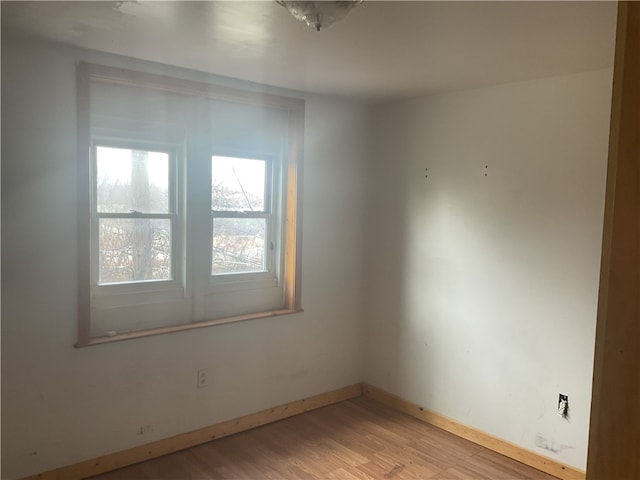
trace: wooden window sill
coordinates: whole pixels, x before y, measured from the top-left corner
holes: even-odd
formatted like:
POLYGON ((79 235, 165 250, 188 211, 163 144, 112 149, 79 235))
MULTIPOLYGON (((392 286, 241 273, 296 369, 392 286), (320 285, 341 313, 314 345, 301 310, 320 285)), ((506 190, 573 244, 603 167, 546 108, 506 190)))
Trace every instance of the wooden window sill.
POLYGON ((80 348, 117 342, 132 339, 185 331, 218 325, 250 320, 266 318, 303 312, 303 309, 280 309, 235 316, 185 324, 128 332, 118 334, 110 336, 92 337, 88 343, 79 343, 75 344, 75 348, 80 348))

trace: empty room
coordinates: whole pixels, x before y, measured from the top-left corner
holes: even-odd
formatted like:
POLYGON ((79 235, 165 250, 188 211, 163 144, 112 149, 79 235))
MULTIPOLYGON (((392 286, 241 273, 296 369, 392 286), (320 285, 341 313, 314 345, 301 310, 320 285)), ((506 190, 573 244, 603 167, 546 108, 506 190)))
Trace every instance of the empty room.
POLYGON ((637 438, 640 433, 640 257, 640 128, 640 7, 634 2, 222 1, 140 1, 1 2, 2 416, 1 479, 319 479, 638 480, 640 473, 637 438))

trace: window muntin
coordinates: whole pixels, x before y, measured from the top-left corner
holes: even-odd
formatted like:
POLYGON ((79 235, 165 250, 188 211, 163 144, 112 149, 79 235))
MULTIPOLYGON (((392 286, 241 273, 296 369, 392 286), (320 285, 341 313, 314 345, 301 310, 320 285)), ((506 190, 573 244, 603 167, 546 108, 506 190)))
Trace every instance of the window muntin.
POLYGON ((93 268, 96 287, 111 285, 147 282, 163 282, 175 280, 176 276, 175 248, 177 231, 176 192, 174 179, 175 161, 171 152, 131 145, 127 147, 110 145, 105 142, 96 141, 93 149, 95 180, 93 184, 94 204, 93 268))

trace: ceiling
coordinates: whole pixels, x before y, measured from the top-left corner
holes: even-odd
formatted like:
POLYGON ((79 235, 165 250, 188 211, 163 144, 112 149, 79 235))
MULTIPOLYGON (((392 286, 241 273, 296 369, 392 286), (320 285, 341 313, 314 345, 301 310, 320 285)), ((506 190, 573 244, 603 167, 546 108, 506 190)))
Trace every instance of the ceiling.
POLYGON ((612 67, 615 34, 616 2, 489 2, 365 1, 344 19, 323 31, 317 32, 296 21, 288 12, 273 1, 229 1, 205 2, 140 0, 128 2, 77 1, 65 2, 2 2, 2 35, 27 34, 74 45, 286 88, 374 101, 380 101, 612 67))

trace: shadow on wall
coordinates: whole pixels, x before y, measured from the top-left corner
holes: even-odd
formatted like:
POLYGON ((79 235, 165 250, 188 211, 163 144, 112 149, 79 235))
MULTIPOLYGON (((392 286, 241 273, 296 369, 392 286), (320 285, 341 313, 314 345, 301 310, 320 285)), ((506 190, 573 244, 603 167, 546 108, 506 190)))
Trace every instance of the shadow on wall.
MULTIPOLYGON (((395 115, 396 122, 386 122, 386 115, 375 115, 373 125, 371 161, 373 165, 368 170, 368 197, 371 202, 367 210, 367 232, 365 244, 369 261, 366 285, 367 310, 365 314, 369 324, 367 343, 365 381, 375 376, 377 385, 390 392, 404 391, 411 379, 409 372, 412 364, 403 348, 411 334, 408 311, 410 304, 410 287, 407 283, 407 265, 409 249, 409 185, 410 173, 406 159, 409 154, 410 127, 405 116, 395 115)), ((422 180, 426 181, 429 173, 425 168, 422 180)), ((394 107, 389 107, 390 115, 394 115, 394 107)))

